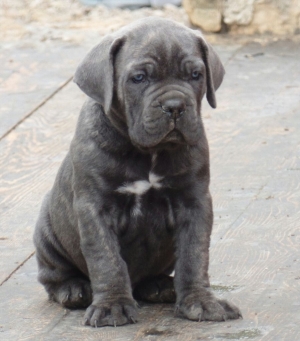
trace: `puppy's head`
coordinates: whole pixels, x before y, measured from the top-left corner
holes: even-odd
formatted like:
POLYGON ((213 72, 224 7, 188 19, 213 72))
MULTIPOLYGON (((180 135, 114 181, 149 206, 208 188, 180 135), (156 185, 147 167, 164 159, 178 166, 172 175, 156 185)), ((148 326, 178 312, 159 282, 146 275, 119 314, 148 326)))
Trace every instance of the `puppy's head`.
POLYGON ((90 52, 79 66, 73 79, 86 94, 101 104, 112 122, 123 121, 132 142, 141 148, 168 148, 185 143, 191 145, 196 144, 203 133, 203 128, 200 114, 202 98, 205 94, 210 105, 216 107, 215 92, 220 85, 224 75, 224 69, 218 57, 212 48, 205 41, 200 33, 168 20, 155 18, 149 18, 137 22, 111 35, 107 36, 90 52))

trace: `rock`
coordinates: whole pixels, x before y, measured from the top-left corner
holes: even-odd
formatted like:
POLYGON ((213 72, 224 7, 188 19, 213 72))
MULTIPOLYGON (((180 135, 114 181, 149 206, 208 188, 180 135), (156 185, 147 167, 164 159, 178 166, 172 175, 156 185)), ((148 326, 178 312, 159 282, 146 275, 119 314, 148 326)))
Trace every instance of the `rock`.
POLYGON ((273 34, 280 35, 295 34, 300 27, 300 4, 299 0, 289 1, 291 0, 254 0, 252 6, 252 17, 250 21, 246 19, 250 12, 250 0, 244 0, 248 2, 248 7, 240 10, 244 12, 243 16, 241 16, 237 13, 234 14, 233 8, 229 8, 230 3, 234 5, 242 0, 226 0, 228 7, 224 11, 224 22, 228 24, 231 32, 242 34, 272 33, 273 34))
POLYGON ((190 20, 192 24, 199 27, 208 32, 218 32, 221 28, 222 16, 220 8, 221 8, 219 0, 183 0, 183 5, 185 9, 189 16, 190 20))
POLYGON ((220 31, 221 27, 221 12, 215 9, 203 9, 197 8, 193 10, 193 11, 190 18, 193 25, 199 26, 201 28, 205 31, 210 32, 216 32, 220 31))
POLYGON ((228 31, 241 34, 271 33, 280 35, 293 34, 300 34, 300 0, 220 0, 183 0, 183 6, 187 13, 192 24, 200 27, 204 30, 210 32, 217 32, 221 30, 222 20, 228 26, 228 31))
POLYGON ((225 23, 230 25, 234 24, 241 25, 247 25, 251 22, 253 15, 253 6, 254 0, 226 0, 228 1, 224 1, 224 11, 223 13, 224 17, 224 21, 225 23))

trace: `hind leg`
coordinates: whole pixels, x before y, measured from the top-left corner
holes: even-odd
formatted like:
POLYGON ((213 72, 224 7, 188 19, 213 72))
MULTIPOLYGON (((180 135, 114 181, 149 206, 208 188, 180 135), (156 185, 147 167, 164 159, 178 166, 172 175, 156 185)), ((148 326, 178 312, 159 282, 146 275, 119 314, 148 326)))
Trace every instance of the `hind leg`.
POLYGON ((54 247, 48 245, 45 249, 45 242, 44 245, 44 249, 42 254, 38 247, 36 254, 39 268, 38 279, 44 286, 48 294, 50 299, 55 301, 66 307, 71 309, 80 308, 84 308, 90 305, 92 301, 92 291, 90 281, 78 270, 58 254, 54 254, 52 249, 50 254, 44 251, 48 251, 54 247))
MULTIPOLYGON (((51 300, 55 301, 67 308, 73 309, 78 308, 85 308, 91 304, 92 300, 92 291, 90 281, 67 261, 57 254, 51 259, 48 254, 41 255, 41 251, 37 249, 37 257, 39 272, 38 279, 44 286, 51 300)), ((46 249, 49 250, 49 245, 46 249)))
POLYGON ((52 231, 51 225, 47 209, 47 202, 45 198, 36 227, 34 235, 34 241, 36 248, 36 255, 38 266, 38 279, 44 286, 48 294, 50 299, 55 301, 66 307, 71 309, 78 308, 84 308, 90 305, 92 301, 92 291, 89 279, 72 264, 63 248, 52 231))

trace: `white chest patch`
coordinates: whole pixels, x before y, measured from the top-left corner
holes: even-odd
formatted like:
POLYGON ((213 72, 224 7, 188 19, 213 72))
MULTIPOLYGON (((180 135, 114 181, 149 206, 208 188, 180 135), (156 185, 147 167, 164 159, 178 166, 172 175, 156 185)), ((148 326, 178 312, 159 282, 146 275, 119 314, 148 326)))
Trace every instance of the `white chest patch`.
POLYGON ((158 189, 162 187, 162 184, 159 182, 164 178, 150 172, 149 175, 149 180, 139 180, 132 183, 128 183, 121 186, 117 189, 117 192, 125 194, 134 194, 140 196, 144 194, 151 188, 153 188, 158 189))

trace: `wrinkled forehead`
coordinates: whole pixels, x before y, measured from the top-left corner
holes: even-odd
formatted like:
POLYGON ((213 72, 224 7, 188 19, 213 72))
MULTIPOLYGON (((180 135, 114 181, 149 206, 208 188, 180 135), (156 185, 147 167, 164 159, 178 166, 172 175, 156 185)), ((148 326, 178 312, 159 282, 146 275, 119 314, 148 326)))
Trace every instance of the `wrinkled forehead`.
POLYGON ((128 36, 124 48, 122 55, 122 59, 124 59, 129 63, 136 61, 147 61, 147 59, 151 59, 161 64, 170 63, 170 61, 179 62, 188 57, 201 57, 201 54, 198 41, 194 35, 179 28, 172 28, 174 29, 158 27, 159 28, 146 29, 140 28, 139 32, 134 32, 128 36))

